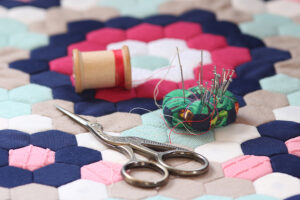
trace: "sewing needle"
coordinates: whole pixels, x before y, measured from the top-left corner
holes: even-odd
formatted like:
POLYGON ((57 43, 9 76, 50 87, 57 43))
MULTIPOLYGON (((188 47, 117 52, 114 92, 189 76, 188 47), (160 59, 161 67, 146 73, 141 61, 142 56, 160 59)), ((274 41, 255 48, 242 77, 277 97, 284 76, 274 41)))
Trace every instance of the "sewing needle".
POLYGON ((184 99, 184 103, 186 103, 185 92, 184 80, 183 75, 183 70, 180 58, 179 51, 178 47, 176 47, 177 51, 178 60, 180 68, 181 74, 182 88, 184 99))

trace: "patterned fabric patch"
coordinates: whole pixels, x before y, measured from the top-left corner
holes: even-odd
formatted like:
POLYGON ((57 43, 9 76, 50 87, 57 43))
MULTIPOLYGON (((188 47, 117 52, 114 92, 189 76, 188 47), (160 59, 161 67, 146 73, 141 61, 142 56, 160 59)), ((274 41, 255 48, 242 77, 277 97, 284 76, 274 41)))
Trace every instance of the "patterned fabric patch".
POLYGON ((55 153, 49 149, 45 149, 31 145, 29 145, 29 146, 18 149, 12 150, 9 151, 9 165, 33 171, 44 166, 54 163, 55 157, 55 153))
POLYGON ((226 162, 222 164, 225 176, 228 177, 242 178, 253 181, 258 178, 272 172, 271 163, 270 165, 270 160, 268 157, 260 156, 242 156, 235 159, 226 162))
POLYGON ((285 142, 286 146, 287 146, 289 154, 293 154, 300 157, 300 136, 297 137, 292 139, 291 139, 285 142))

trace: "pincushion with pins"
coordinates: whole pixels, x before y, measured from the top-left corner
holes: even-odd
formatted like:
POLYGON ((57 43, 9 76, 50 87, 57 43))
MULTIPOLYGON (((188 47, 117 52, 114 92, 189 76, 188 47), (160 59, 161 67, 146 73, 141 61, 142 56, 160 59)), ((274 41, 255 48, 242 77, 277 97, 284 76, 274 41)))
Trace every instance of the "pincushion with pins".
POLYGON ((234 72, 233 70, 223 70, 222 75, 216 74, 216 66, 214 72, 214 78, 210 87, 208 87, 208 82, 203 85, 200 80, 202 80, 202 74, 199 74, 199 82, 198 86, 188 89, 189 90, 181 89, 173 90, 164 97, 163 104, 163 111, 164 117, 170 127, 177 128, 184 128, 193 131, 206 131, 212 128, 223 127, 235 121, 239 107, 238 101, 233 94, 229 91, 227 89, 232 79, 234 72))

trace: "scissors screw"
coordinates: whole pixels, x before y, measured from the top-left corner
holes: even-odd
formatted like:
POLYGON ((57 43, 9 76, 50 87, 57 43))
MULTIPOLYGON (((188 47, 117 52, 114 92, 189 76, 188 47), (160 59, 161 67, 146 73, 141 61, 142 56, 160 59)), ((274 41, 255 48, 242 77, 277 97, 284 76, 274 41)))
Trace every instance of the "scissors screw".
POLYGON ((96 129, 102 131, 103 131, 103 127, 98 123, 92 123, 91 126, 96 129))

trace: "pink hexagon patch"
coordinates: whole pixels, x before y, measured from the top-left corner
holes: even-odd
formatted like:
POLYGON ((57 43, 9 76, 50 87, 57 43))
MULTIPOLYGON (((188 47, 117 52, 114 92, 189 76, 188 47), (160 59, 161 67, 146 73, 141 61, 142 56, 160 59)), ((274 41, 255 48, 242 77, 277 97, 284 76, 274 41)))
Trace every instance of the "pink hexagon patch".
POLYGON ((40 147, 32 146, 34 145, 30 145, 19 149, 9 150, 9 165, 12 166, 21 168, 33 171, 37 169, 53 163, 55 162, 55 152, 54 152, 49 149, 45 149, 40 147))
POLYGON ((104 28, 102 29, 93 31, 87 34, 86 38, 89 41, 95 42, 102 45, 106 45, 110 43, 122 41, 126 39, 126 35, 125 31, 119 29, 111 28, 104 28))
POLYGON ((81 51, 87 52, 88 51, 92 51, 105 50, 106 48, 106 46, 87 41, 83 41, 81 42, 75 43, 68 46, 68 55, 71 56, 72 56, 72 53, 73 49, 77 49, 81 51))
POLYGON ((136 94, 135 89, 127 90, 123 88, 119 88, 115 87, 117 88, 111 88, 97 89, 95 94, 95 98, 97 99, 101 99, 112 102, 117 102, 121 100, 126 100, 137 97, 136 96, 136 94))
POLYGON ((120 172, 122 167, 122 165, 115 163, 104 161, 100 161, 84 166, 81 169, 81 178, 103 183, 104 184, 108 185, 122 180, 122 177, 120 172))
POLYGON ((49 62, 49 64, 51 71, 53 71, 64 74, 68 75, 72 75, 73 71, 73 63, 72 58, 71 56, 68 56, 64 57, 58 58, 49 62))
POLYGON ((143 23, 145 24, 141 24, 127 30, 127 38, 129 39, 138 40, 146 42, 159 39, 164 37, 164 35, 163 28, 160 26, 149 24, 143 23))
POLYGON ((185 39, 185 40, 190 38, 202 32, 202 30, 199 24, 194 23, 190 22, 176 22, 165 27, 165 36, 168 38, 172 38, 185 39))
POLYGON ((227 42, 225 37, 211 34, 201 34, 188 40, 187 43, 190 48, 201 49, 209 50, 209 51, 225 47, 227 46, 227 42))
POLYGON ((299 136, 295 138, 293 138, 285 142, 286 145, 288 150, 289 154, 293 154, 300 157, 300 136, 299 136))
POLYGON ((271 165, 270 160, 268 157, 264 156, 244 155, 228 161, 222 164, 223 172, 224 170, 224 175, 227 177, 240 178, 249 180, 253 181, 267 174, 272 173, 272 169, 271 165))
POLYGON ((213 51, 212 52, 212 59, 214 63, 218 65, 221 64, 235 66, 237 66, 246 62, 247 62, 251 61, 251 57, 249 49, 241 47, 235 47, 229 46, 227 47, 213 51))

